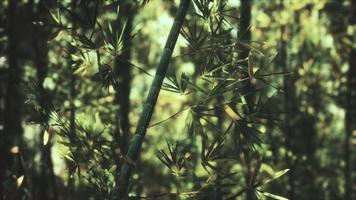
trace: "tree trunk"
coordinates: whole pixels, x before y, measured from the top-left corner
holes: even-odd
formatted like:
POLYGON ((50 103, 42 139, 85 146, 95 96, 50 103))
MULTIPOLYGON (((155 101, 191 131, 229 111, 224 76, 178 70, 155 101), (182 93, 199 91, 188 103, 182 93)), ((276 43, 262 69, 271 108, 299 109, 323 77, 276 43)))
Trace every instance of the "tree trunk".
MULTIPOLYGON (((286 112, 284 119, 283 131, 286 136, 285 139, 285 145, 288 150, 292 149, 291 141, 294 135, 293 130, 291 127, 290 119, 290 115, 294 110, 293 106, 293 102, 292 98, 294 99, 293 95, 294 89, 294 85, 293 81, 290 77, 284 76, 283 81, 283 89, 285 93, 284 96, 284 107, 283 112, 286 112)), ((282 25, 281 30, 281 37, 280 35, 281 40, 280 55, 279 61, 282 67, 283 72, 287 72, 290 71, 287 64, 288 47, 286 35, 286 25, 282 25)), ((288 183, 289 187, 288 191, 288 195, 290 199, 295 199, 295 190, 294 165, 292 160, 289 155, 286 155, 286 162, 287 166, 290 170, 288 173, 288 183)))
MULTIPOLYGON (((119 56, 115 58, 114 67, 114 72, 117 79, 117 84, 115 87, 116 92, 115 97, 115 103, 118 107, 116 115, 116 133, 114 137, 115 142, 122 155, 126 155, 129 142, 130 132, 130 122, 129 118, 130 106, 131 75, 131 68, 130 64, 131 54, 131 38, 134 15, 133 5, 128 1, 120 2, 120 12, 116 20, 115 35, 119 34, 119 28, 124 26, 122 24, 126 23, 125 29, 123 33, 123 47, 122 45, 123 52, 119 56)), ((117 169, 117 174, 118 174, 121 167, 122 163, 119 158, 119 154, 116 161, 117 169)), ((117 176, 116 179, 116 184, 119 184, 119 177, 117 176)), ((116 154, 117 149, 115 149, 116 154)))
POLYGON ((346 126, 346 132, 344 146, 345 166, 344 170, 345 180, 345 200, 353 199, 353 188, 354 183, 353 176, 354 178, 353 171, 353 167, 355 163, 353 163, 352 156, 353 154, 351 141, 352 137, 355 133, 356 129, 356 90, 356 49, 354 48, 350 51, 349 66, 347 81, 348 88, 346 100, 346 116, 345 120, 346 126))
MULTIPOLYGON (((353 158, 352 145, 351 141, 354 134, 355 136, 356 128, 356 68, 356 48, 351 45, 351 50, 349 56, 349 69, 347 75, 347 80, 346 113, 345 122, 346 132, 344 146, 344 154, 345 166, 344 170, 345 180, 345 197, 344 195, 345 200, 353 199, 355 196, 354 185, 354 181, 355 176, 353 172, 353 168, 355 165, 353 158)), ((349 21, 349 25, 356 25, 356 3, 351 0, 349 21)), ((356 42, 355 36, 353 36, 353 43, 356 42)))
POLYGON ((131 78, 131 70, 130 63, 131 53, 130 49, 131 45, 131 38, 133 19, 134 18, 133 13, 134 11, 132 7, 129 2, 123 2, 121 7, 123 11, 121 15, 117 17, 117 21, 120 21, 121 23, 126 22, 126 27, 123 34, 123 50, 122 54, 118 56, 115 60, 115 72, 118 79, 118 84, 116 90, 115 101, 119 107, 117 114, 117 129, 120 134, 119 142, 121 153, 126 154, 129 139, 130 129, 129 115, 130 107, 130 100, 131 78))
POLYGON ((8 8, 8 25, 7 29, 8 39, 8 44, 7 53, 9 66, 5 92, 4 124, 4 129, 0 137, 0 199, 6 198, 6 195, 10 195, 8 189, 9 185, 13 185, 15 183, 9 183, 9 179, 5 178, 5 173, 10 171, 11 175, 19 176, 21 172, 16 173, 14 165, 15 159, 19 157, 9 151, 13 146, 18 146, 21 152, 22 142, 22 133, 23 131, 21 121, 23 102, 23 96, 21 90, 21 85, 23 73, 23 67, 21 61, 22 57, 20 49, 21 37, 22 32, 21 27, 22 22, 19 17, 20 15, 19 10, 21 2, 17 1, 9 1, 8 8))
MULTIPOLYGON (((238 35, 238 39, 243 42, 246 43, 250 42, 251 38, 251 32, 250 28, 251 22, 251 14, 252 0, 241 0, 240 13, 240 17, 238 35)), ((249 56, 249 48, 243 45, 239 45, 239 59, 243 59, 249 56)))
MULTIPOLYGON (((53 164, 51 154, 51 150, 52 144, 49 139, 48 143, 41 147, 41 159, 40 166, 41 172, 39 183, 39 198, 42 199, 54 200, 58 199, 56 187, 56 177, 53 170, 53 164)), ((33 26, 33 34, 34 60, 34 64, 37 70, 37 79, 39 87, 40 93, 44 96, 45 89, 43 87, 44 80, 47 75, 48 69, 48 47, 47 42, 48 34, 44 27, 40 26, 33 26)), ((33 20, 46 22, 48 17, 48 12, 45 6, 46 1, 43 0, 38 3, 34 12, 33 20)), ((45 129, 42 129, 39 140, 42 141, 44 136, 45 129)), ((44 116, 46 117, 46 121, 48 120, 49 116, 44 116)))
MULTIPOLYGON (((238 33, 237 38, 238 36, 238 60, 242 60, 248 57, 250 52, 249 48, 242 44, 245 43, 249 43, 251 39, 251 33, 250 29, 251 19, 251 14, 252 0, 241 0, 240 13, 240 17, 238 33)), ((249 183, 252 171, 251 166, 251 156, 246 148, 248 147, 242 147, 241 157, 243 160, 242 162, 245 181, 246 186, 249 187, 249 183)), ((249 79, 245 84, 242 89, 242 95, 247 95, 245 96, 247 103, 247 113, 252 112, 254 105, 254 100, 252 92, 253 91, 253 87, 249 79)), ((255 198, 254 189, 251 188, 246 191, 246 200, 254 200, 255 198)), ((242 73, 242 78, 246 78, 249 77, 248 70, 246 66, 247 71, 242 73)), ((248 62, 244 62, 245 65, 248 66, 248 62)), ((235 130, 239 133, 241 131, 235 130)), ((234 126, 237 128, 240 126, 234 126)))

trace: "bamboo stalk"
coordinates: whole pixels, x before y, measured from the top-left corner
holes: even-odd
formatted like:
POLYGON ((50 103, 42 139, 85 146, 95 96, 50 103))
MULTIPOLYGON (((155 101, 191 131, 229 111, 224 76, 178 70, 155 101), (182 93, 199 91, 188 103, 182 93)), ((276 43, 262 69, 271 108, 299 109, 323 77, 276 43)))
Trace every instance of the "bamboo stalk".
MULTIPOLYGON (((148 95, 144 104, 143 110, 138 122, 135 134, 132 139, 128 148, 128 151, 126 156, 127 160, 135 162, 137 159, 140 152, 143 141, 145 135, 156 104, 157 100, 164 78, 166 74, 171 57, 178 37, 187 12, 190 4, 191 0, 181 0, 181 2, 173 24, 168 37, 153 81, 148 95)), ((119 176, 120 177, 118 186, 118 199, 123 199, 127 197, 129 181, 134 165, 130 162, 125 162, 122 167, 119 176)))

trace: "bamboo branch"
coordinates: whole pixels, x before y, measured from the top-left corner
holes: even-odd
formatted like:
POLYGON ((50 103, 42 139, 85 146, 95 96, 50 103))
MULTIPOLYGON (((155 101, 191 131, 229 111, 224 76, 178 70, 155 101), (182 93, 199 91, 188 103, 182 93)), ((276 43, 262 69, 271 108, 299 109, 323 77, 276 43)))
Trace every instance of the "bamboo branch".
MULTIPOLYGON (((131 160, 136 161, 140 152, 143 141, 145 135, 156 104, 157 100, 164 78, 166 74, 171 57, 178 37, 187 12, 191 0, 181 0, 181 2, 173 24, 166 42, 155 76, 148 95, 144 104, 143 110, 138 122, 135 134, 131 141, 129 145, 128 150, 126 157, 131 160)), ((129 163, 125 162, 122 167, 119 176, 120 177, 118 187, 117 185, 118 193, 118 199, 124 199, 127 197, 129 181, 134 165, 129 163)))

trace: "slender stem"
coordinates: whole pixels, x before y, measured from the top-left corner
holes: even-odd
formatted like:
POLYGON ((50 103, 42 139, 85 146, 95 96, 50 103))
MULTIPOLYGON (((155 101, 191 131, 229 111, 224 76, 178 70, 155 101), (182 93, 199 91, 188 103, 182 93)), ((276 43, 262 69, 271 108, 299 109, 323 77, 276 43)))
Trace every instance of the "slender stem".
MULTIPOLYGON (((135 134, 130 143, 126 157, 127 157, 127 160, 131 160, 135 162, 141 150, 142 143, 148 127, 152 115, 154 110, 157 100, 170 60, 178 37, 191 0, 182 0, 177 13, 175 19, 164 48, 162 57, 161 58, 152 84, 150 90, 143 108, 143 110, 138 122, 135 134)), ((131 163, 125 162, 122 167, 120 173, 120 179, 118 187, 118 198, 124 198, 127 196, 129 180, 133 167, 134 167, 131 163)))

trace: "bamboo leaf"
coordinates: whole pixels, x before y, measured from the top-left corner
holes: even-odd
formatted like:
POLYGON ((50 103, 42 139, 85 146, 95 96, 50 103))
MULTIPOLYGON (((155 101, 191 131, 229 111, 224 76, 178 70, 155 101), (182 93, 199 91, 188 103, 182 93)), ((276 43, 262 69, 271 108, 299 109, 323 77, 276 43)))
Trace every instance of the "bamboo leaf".
POLYGON ((43 136, 43 145, 47 145, 47 144, 49 140, 49 134, 47 130, 45 130, 43 136))
POLYGON ((58 37, 62 31, 62 29, 59 29, 57 30, 48 37, 48 41, 50 42, 51 41, 58 37))
POLYGON ((75 162, 75 160, 70 156, 66 154, 62 155, 67 159, 73 162, 75 162))
POLYGON ((240 98, 243 105, 247 105, 247 102, 245 97, 243 96, 240 97, 240 98))
POLYGON ((226 113, 232 120, 237 121, 241 120, 242 119, 239 114, 238 114, 227 104, 225 104, 224 109, 224 110, 226 113))
POLYGON ((266 192, 263 192, 262 194, 267 197, 268 197, 278 200, 289 200, 287 198, 277 195, 266 192))
POLYGON ((17 188, 21 187, 22 184, 24 179, 24 175, 22 175, 16 179, 16 186, 17 188))
POLYGON ((56 15, 51 12, 49 12, 49 13, 51 17, 57 25, 60 25, 61 23, 59 19, 55 16, 56 15))
POLYGON ((270 178, 268 178, 264 180, 263 180, 261 185, 264 185, 276 179, 277 179, 282 176, 289 171, 289 169, 286 169, 276 172, 274 176, 270 178))

